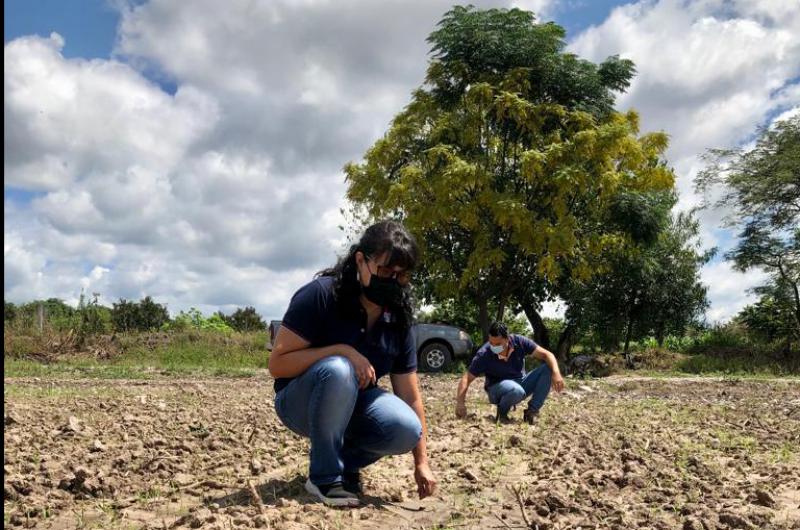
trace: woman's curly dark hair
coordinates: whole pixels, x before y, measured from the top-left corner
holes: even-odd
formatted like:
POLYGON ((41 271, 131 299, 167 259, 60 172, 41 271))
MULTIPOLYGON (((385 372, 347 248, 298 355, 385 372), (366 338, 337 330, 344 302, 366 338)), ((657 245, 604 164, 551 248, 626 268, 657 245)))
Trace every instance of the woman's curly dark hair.
MULTIPOLYGON (((362 290, 357 273, 355 254, 359 251, 370 257, 377 257, 389 252, 389 259, 386 265, 390 267, 399 267, 410 272, 416 267, 418 259, 418 247, 414 238, 400 222, 385 220, 368 227, 358 242, 351 246, 347 254, 341 258, 335 266, 318 272, 317 276, 328 276, 334 278, 334 296, 341 312, 349 313, 358 307, 358 300, 362 290)), ((412 325, 414 304, 410 287, 405 285, 403 299, 399 307, 394 307, 395 322, 401 329, 406 330, 412 325)))

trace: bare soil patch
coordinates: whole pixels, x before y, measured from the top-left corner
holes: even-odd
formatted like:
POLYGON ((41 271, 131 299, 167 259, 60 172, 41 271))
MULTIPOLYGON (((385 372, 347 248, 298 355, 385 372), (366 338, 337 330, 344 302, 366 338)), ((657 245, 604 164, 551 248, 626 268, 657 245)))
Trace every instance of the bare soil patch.
POLYGON ((354 510, 327 509, 304 492, 308 443, 282 427, 272 407, 272 382, 265 376, 247 379, 65 380, 41 379, 6 379, 4 393, 4 520, 9 527, 64 528, 399 528, 640 528, 702 530, 800 528, 800 382, 788 380, 659 379, 614 377, 606 380, 568 381, 568 391, 549 400, 536 426, 521 423, 522 410, 513 411, 514 425, 496 426, 482 391, 470 390, 470 418, 457 421, 452 411, 457 376, 421 376, 429 421, 431 462, 441 485, 436 497, 422 501, 415 498, 411 455, 385 459, 365 471, 366 504, 354 510))

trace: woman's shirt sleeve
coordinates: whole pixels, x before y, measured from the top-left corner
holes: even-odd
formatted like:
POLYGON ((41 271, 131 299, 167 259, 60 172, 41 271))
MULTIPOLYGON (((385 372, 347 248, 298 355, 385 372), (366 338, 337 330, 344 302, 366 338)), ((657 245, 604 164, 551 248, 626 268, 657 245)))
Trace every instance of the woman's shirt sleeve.
POLYGON ((330 309, 331 301, 320 281, 314 280, 299 289, 292 298, 281 324, 289 329, 312 345, 320 342, 321 325, 330 309))
POLYGON ((395 360, 391 369, 391 374, 405 374, 417 371, 416 341, 413 333, 409 329, 400 341, 401 346, 400 351, 395 360))

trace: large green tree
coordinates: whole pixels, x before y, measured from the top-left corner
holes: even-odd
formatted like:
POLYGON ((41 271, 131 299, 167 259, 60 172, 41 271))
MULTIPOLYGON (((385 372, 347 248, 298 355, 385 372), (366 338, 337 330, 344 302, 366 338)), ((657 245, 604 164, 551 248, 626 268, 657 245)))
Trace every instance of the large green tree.
POLYGON ((659 206, 666 218, 666 224, 654 240, 620 249, 609 257, 610 265, 605 272, 595 275, 585 286, 583 296, 573 303, 583 305, 579 314, 581 319, 573 324, 591 332, 605 349, 616 350, 623 341, 623 351, 627 356, 631 341, 654 335, 661 346, 667 334, 681 334, 708 308, 707 289, 700 281, 700 269, 714 254, 710 251, 700 251, 698 237, 699 225, 691 214, 683 213, 671 216, 669 210, 675 200, 669 200, 659 206))
POLYGON ((794 314, 794 302, 791 296, 791 290, 781 285, 779 280, 777 283, 760 287, 755 290, 760 297, 757 302, 742 309, 735 319, 746 327, 749 335, 758 340, 763 340, 768 342, 779 341, 784 343, 786 352, 791 352, 793 348, 800 340, 800 330, 797 326, 794 314))
POLYGON ((696 184, 701 191, 712 193, 721 188, 722 196, 706 205, 727 209, 730 213, 725 220, 727 225, 739 230, 737 245, 726 255, 739 270, 762 269, 772 274, 770 285, 773 289, 786 290, 776 298, 791 301, 795 329, 792 334, 797 335, 800 330, 800 114, 788 119, 781 120, 770 127, 760 129, 755 147, 751 149, 741 148, 709 151, 710 165, 697 177, 696 184))
POLYGON ((432 56, 424 85, 415 91, 409 105, 395 117, 388 132, 369 149, 361 163, 347 164, 348 198, 370 218, 400 217, 421 243, 424 260, 418 283, 422 297, 434 301, 464 298, 477 304, 480 327, 487 332, 493 307, 497 319, 511 306, 525 310, 536 330, 540 303, 557 295, 557 286, 569 279, 590 279, 603 255, 633 237, 615 218, 612 206, 623 196, 672 189, 675 177, 660 158, 668 142, 663 133, 639 135, 637 114, 613 111, 614 92, 626 88, 635 71, 632 62, 613 57, 598 65, 564 52, 564 29, 552 23, 537 24, 532 13, 515 9, 477 10, 471 7, 457 7, 447 13, 430 37, 432 56))
POLYGON ((646 253, 658 243, 662 235, 670 226, 670 211, 677 201, 672 191, 651 193, 625 192, 618 194, 609 206, 608 224, 627 235, 623 243, 610 248, 594 262, 594 273, 591 278, 576 277, 565 273, 553 287, 554 292, 566 305, 565 324, 554 351, 560 359, 566 359, 570 350, 581 334, 591 333, 599 337, 605 346, 611 349, 617 349, 620 335, 630 321, 632 316, 639 315, 645 295, 643 291, 647 276, 646 263, 653 258, 646 253))
POLYGON ((645 252, 649 260, 645 285, 644 308, 638 319, 631 321, 639 324, 640 336, 653 335, 659 346, 663 346, 666 335, 683 335, 691 325, 695 324, 709 306, 707 295, 708 289, 700 280, 700 270, 714 255, 714 251, 701 251, 698 237, 699 223, 689 214, 682 213, 674 216, 666 230, 660 235, 656 244, 645 252))

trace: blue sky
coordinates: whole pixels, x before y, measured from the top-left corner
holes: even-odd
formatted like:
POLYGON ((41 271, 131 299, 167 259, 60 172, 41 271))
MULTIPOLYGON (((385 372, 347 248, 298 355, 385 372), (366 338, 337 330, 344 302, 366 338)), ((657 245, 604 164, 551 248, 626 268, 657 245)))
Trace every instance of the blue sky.
POLYGON ((63 50, 64 57, 73 58, 109 58, 114 45, 120 14, 107 0, 5 0, 4 5, 4 42, 23 36, 35 34, 46 38, 53 30, 65 37, 66 45, 63 50))
MULTIPOLYGON (((16 38, 31 35, 47 37, 54 31, 65 37, 66 43, 62 54, 68 58, 109 58, 113 49, 120 13, 105 0, 32 0, 6 0, 4 4, 4 42, 6 43, 16 38), (77 4, 82 9, 75 9, 77 4)), ((20 203, 26 203, 43 193, 4 186, 4 198, 20 203)))
POLYGON ((631 3, 627 1, 591 0, 570 0, 561 3, 553 8, 552 19, 561 25, 566 29, 568 39, 581 32, 590 26, 599 24, 603 22, 614 7, 631 3))
MULTIPOLYGON (((4 42, 18 37, 35 34, 44 37, 55 31, 62 35, 66 42, 63 53, 66 58, 107 58, 111 56, 117 34, 117 27, 120 20, 120 12, 107 0, 7 0, 4 4, 4 42)), ((589 26, 601 23, 613 7, 630 3, 622 0, 613 1, 605 0, 569 0, 554 7, 553 12, 546 17, 556 21, 567 30, 568 37, 581 31, 589 26)))
MULTIPOLYGON (((342 164, 357 159, 378 138, 424 76, 427 47, 424 38, 451 3, 434 0, 371 2, 216 1, 8 1, 4 3, 6 155, 4 166, 5 226, 4 295, 15 302, 54 295, 74 302, 82 289, 102 293, 104 301, 152 295, 174 310, 196 306, 208 311, 254 304, 266 318, 279 318, 292 292, 341 250, 342 164)), ((698 156, 707 148, 747 144, 756 128, 800 107, 800 39, 794 29, 800 22, 800 5, 740 0, 643 0, 637 3, 584 0, 517 0, 520 6, 537 10, 566 28, 570 51, 597 62, 614 53, 634 59, 639 73, 629 92, 618 99, 620 109, 635 108, 642 117, 643 130, 664 130, 672 137, 668 158, 677 171, 682 210, 697 205, 691 178, 702 166, 698 156)), ((758 273, 738 274, 718 257, 702 273, 710 288, 712 320, 728 318, 750 300, 746 290, 763 279, 758 273)), ((700 213, 704 246, 730 247, 733 234, 718 227, 722 212, 700 213)), ((500 0, 479 5, 505 5, 500 0)))

